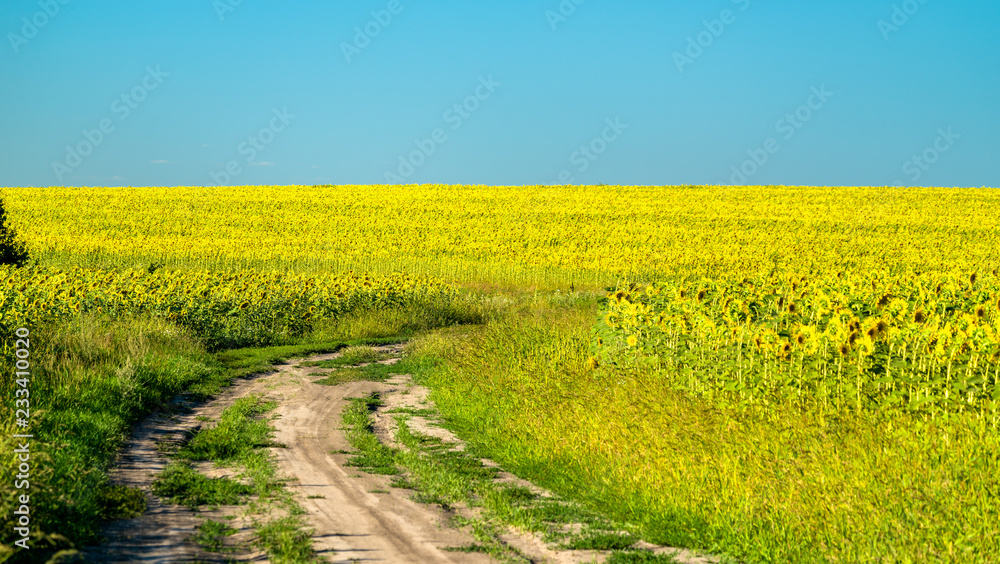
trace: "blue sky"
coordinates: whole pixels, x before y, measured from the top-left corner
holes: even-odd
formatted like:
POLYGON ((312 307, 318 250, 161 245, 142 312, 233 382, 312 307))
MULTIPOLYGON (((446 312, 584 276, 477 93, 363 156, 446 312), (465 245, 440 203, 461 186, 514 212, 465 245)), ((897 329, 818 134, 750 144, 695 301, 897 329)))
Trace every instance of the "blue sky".
POLYGON ((260 0, 185 0, 159 1, 5 0, 0 6, 0 77, 0 186, 202 185, 428 183, 511 185, 554 184, 728 184, 1000 186, 1000 33, 1000 3, 924 0, 811 2, 732 0, 696 2, 561 0, 471 2, 410 0, 264 2, 260 0))

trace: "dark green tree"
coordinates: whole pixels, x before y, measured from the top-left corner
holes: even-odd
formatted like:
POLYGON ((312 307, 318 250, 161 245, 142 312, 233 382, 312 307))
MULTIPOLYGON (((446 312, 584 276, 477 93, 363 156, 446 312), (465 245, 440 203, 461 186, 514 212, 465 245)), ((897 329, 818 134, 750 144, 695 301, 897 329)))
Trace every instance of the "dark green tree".
POLYGON ((25 243, 18 238, 16 232, 12 226, 8 225, 6 207, 2 198, 0 198, 0 264, 10 264, 20 267, 25 265, 30 257, 25 243))

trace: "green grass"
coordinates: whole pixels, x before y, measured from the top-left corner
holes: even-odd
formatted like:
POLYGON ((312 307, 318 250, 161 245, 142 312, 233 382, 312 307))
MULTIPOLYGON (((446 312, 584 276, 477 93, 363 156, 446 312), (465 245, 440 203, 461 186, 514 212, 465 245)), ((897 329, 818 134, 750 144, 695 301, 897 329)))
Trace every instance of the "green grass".
POLYGON ((199 473, 187 461, 172 461, 153 482, 153 493, 171 503, 183 505, 192 509, 205 505, 232 505, 246 502, 244 497, 254 492, 252 488, 228 478, 209 478, 199 473))
MULTIPOLYGON (((193 383, 214 377, 216 363, 190 334, 162 320, 137 317, 112 318, 98 315, 85 315, 32 331, 31 425, 32 475, 31 484, 32 528, 43 535, 59 533, 74 546, 97 540, 103 519, 130 516, 139 510, 140 498, 110 486, 106 470, 127 436, 132 424, 152 409, 168 406, 171 399, 193 383)), ((9 545, 14 539, 12 513, 16 490, 0 487, 0 543, 9 545)), ((5 432, 0 435, 0 452, 12 452, 14 447, 5 417, 0 423, 5 432)), ((13 483, 14 457, 0 459, 0 473, 8 483, 13 483)), ((32 550, 29 561, 43 557, 45 549, 32 550)), ((18 562, 22 556, 15 555, 9 562, 18 562)), ((0 546, 0 561, 7 550, 0 546)))
POLYGON ((224 410, 217 425, 201 429, 177 454, 190 460, 211 460, 217 462, 225 462, 244 458, 256 449, 272 445, 271 437, 272 431, 267 421, 256 418, 277 406, 276 402, 266 402, 258 395, 249 395, 238 399, 232 406, 224 410))
POLYGON ((571 540, 563 545, 565 548, 573 550, 618 550, 628 548, 635 544, 639 540, 630 535, 611 532, 597 531, 571 540))
POLYGON ((387 344, 407 339, 420 332, 443 327, 481 323, 494 313, 497 307, 494 303, 471 294, 464 294, 447 301, 428 301, 411 303, 401 307, 348 314, 336 319, 317 320, 308 342, 326 342, 335 341, 350 342, 362 339, 369 339, 368 343, 352 343, 357 344, 387 344), (384 342, 370 341, 382 337, 384 342))
POLYGON ((349 443, 359 452, 349 460, 348 465, 361 469, 369 473, 389 475, 399 474, 400 470, 395 462, 396 456, 394 450, 380 442, 374 434, 370 416, 370 411, 380 405, 380 401, 374 395, 366 398, 352 398, 342 416, 343 423, 349 427, 346 433, 349 443))
POLYGON ((394 408, 385 412, 389 414, 404 414, 413 416, 434 418, 438 416, 439 414, 437 410, 424 408, 416 409, 418 408, 407 408, 402 407, 398 408, 394 408))
POLYGON ((342 383, 358 381, 383 381, 389 378, 393 374, 405 373, 405 368, 398 365, 387 365, 376 363, 358 368, 354 367, 342 368, 326 374, 324 378, 315 380, 314 383, 325 385, 337 385, 342 383))
POLYGON ((372 363, 391 358, 392 354, 377 349, 369 345, 348 346, 339 352, 339 356, 333 359, 320 361, 309 361, 300 363, 300 366, 327 368, 338 368, 365 363, 372 363))
POLYGON ((432 397, 453 429, 476 449, 518 474, 623 522, 648 542, 705 551, 744 562, 882 561, 989 562, 1000 549, 1000 438, 985 432, 972 416, 945 421, 822 414, 767 405, 740 411, 724 409, 710 401, 690 397, 658 373, 589 367, 591 326, 597 310, 597 297, 526 298, 506 315, 496 316, 484 327, 459 333, 443 332, 414 340, 414 354, 439 358, 437 366, 417 373, 417 381, 432 386, 432 397))
POLYGON ((670 564, 678 562, 672 555, 657 555, 647 551, 615 551, 610 556, 605 564, 670 564))
POLYGON ((191 538, 206 551, 213 552, 231 552, 236 550, 232 547, 225 546, 225 538, 236 533, 237 529, 223 523, 207 519, 198 526, 198 532, 191 538))
POLYGON ((317 562, 326 562, 314 553, 311 544, 312 531, 304 528, 302 520, 299 516, 291 516, 272 520, 257 528, 258 544, 268 552, 270 562, 277 564, 297 564, 317 562))
POLYGON ((490 553, 490 547, 476 543, 470 543, 470 544, 454 547, 443 547, 443 550, 454 552, 467 553, 490 553))

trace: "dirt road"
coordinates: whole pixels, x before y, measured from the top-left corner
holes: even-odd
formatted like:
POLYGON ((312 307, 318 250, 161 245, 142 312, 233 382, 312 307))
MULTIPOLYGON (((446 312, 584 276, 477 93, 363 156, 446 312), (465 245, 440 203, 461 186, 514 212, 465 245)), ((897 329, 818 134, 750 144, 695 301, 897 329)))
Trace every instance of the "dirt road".
POLYGON ((270 379, 275 385, 273 393, 281 395, 276 424, 276 441, 289 447, 275 450, 282 473, 297 480, 288 486, 300 493, 300 502, 309 514, 310 523, 315 529, 314 546, 334 562, 374 561, 408 563, 465 562, 491 562, 485 555, 442 550, 447 547, 459 547, 474 542, 470 535, 447 525, 450 515, 433 506, 417 503, 409 499, 406 491, 390 487, 387 476, 365 474, 345 464, 350 455, 336 453, 352 449, 341 430, 340 415, 347 403, 346 398, 365 396, 373 392, 390 393, 394 385, 372 382, 352 382, 333 386, 315 385, 307 374, 315 370, 287 365, 280 366, 280 374, 270 379))
MULTIPOLYGON (((408 374, 399 374, 384 382, 358 381, 331 386, 318 384, 317 368, 299 366, 303 359, 293 359, 269 373, 237 381, 218 398, 178 416, 153 416, 138 426, 113 475, 113 481, 149 491, 154 477, 168 462, 157 443, 179 442, 208 420, 217 420, 223 409, 247 394, 259 394, 277 402, 274 421, 276 447, 272 449, 281 475, 291 479, 286 486, 306 512, 310 528, 314 528, 313 545, 320 556, 332 562, 441 563, 482 563, 495 561, 486 554, 453 550, 476 543, 469 531, 454 527, 455 511, 468 516, 468 508, 445 509, 411 500, 412 490, 391 487, 389 476, 368 474, 348 465, 351 447, 342 428, 341 414, 351 399, 378 392, 388 407, 427 407, 428 390, 414 385, 408 374)), ((149 508, 142 517, 112 524, 104 531, 110 542, 85 552, 89 562, 180 562, 267 561, 266 555, 249 547, 232 554, 207 553, 190 539, 203 517, 227 518, 239 531, 229 542, 250 547, 254 532, 240 505, 195 513, 183 507, 166 505, 147 492, 149 508)), ((527 562, 604 562, 608 552, 584 550, 558 550, 546 545, 538 536, 511 530, 500 539, 527 562)), ((395 444, 395 421, 382 410, 375 413, 375 431, 382 443, 395 444)), ((458 439, 420 416, 410 420, 414 430, 454 442, 458 439)), ((695 564, 712 562, 681 551, 645 545, 655 551, 676 553, 677 561, 695 564)), ((205 463, 199 469, 214 477, 226 473, 205 463)), ((379 347, 384 352, 401 355, 401 345, 379 347)), ((310 361, 329 360, 336 354, 313 356, 310 361)), ((515 477, 502 473, 498 480, 519 481, 515 477)), ((525 482, 518 482, 536 491, 543 491, 525 482)))
MULTIPOLYGON (((111 482, 146 492, 147 510, 141 517, 112 522, 101 531, 109 542, 81 551, 87 561, 114 564, 128 564, 136 562, 163 564, 182 562, 216 562, 215 556, 205 553, 189 539, 203 520, 186 507, 164 503, 151 492, 153 480, 167 466, 168 460, 163 451, 163 446, 180 443, 203 424, 206 419, 217 420, 223 409, 248 393, 262 376, 246 379, 239 379, 218 398, 205 404, 175 400, 171 414, 158 413, 148 417, 135 427, 110 476, 111 482)), ((248 561, 261 561, 262 553, 244 551, 239 557, 248 561)), ((252 529, 244 525, 236 536, 237 540, 252 538, 252 529)), ((206 517, 214 512, 203 512, 206 517)))

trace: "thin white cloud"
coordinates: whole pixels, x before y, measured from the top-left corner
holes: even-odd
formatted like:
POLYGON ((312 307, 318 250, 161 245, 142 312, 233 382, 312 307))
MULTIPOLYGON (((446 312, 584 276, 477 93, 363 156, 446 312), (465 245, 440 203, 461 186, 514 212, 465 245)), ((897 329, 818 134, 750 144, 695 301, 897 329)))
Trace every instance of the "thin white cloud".
POLYGON ((169 164, 170 162, 171 161, 160 159, 156 160, 154 160, 148 161, 152 164, 169 164))
POLYGON ((260 162, 251 162, 250 164, 254 166, 274 166, 275 164, 274 162, 264 161, 260 162))

